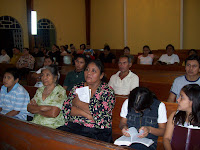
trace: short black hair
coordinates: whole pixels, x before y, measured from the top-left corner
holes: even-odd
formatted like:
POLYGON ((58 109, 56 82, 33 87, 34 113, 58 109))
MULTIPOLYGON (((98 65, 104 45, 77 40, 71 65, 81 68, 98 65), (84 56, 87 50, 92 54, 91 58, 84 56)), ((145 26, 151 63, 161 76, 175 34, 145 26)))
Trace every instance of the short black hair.
POLYGON ((109 51, 110 51, 110 47, 111 46, 107 45, 104 47, 104 51, 105 49, 109 51))
POLYGON ((168 44, 166 47, 166 51, 168 48, 168 47, 172 47, 173 50, 175 50, 174 46, 172 44, 168 44))
POLYGON ((52 56, 45 56, 44 61, 45 59, 49 59, 53 62, 51 63, 54 63, 54 60, 52 56))
POLYGON ((186 66, 188 60, 196 60, 199 64, 199 69, 200 67, 200 59, 198 55, 192 54, 194 55, 190 55, 190 56, 186 58, 185 63, 186 66))
POLYGON ((118 58, 120 59, 121 58, 127 58, 128 59, 128 63, 132 63, 132 61, 131 57, 130 57, 126 55, 122 55, 118 58))
POLYGON ((127 45, 126 48, 125 46, 123 50, 127 49, 128 50, 130 51, 130 49, 127 45))
POLYGON ((20 75, 18 69, 16 68, 10 68, 6 69, 6 70, 4 74, 7 73, 9 73, 13 75, 14 79, 14 80, 19 79, 20 79, 20 75))
POLYGON ((191 49, 188 51, 188 55, 191 53, 189 52, 193 52, 191 51, 195 52, 196 55, 198 55, 198 54, 197 50, 193 49, 191 49))

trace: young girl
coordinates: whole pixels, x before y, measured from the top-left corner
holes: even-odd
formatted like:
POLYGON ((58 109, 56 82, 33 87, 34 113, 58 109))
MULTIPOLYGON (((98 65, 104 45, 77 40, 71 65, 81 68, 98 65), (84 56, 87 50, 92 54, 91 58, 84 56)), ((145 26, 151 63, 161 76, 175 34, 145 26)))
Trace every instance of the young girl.
POLYGON ((135 127, 140 133, 143 129, 143 133, 139 136, 139 138, 143 138, 145 137, 153 140, 155 142, 149 147, 144 146, 146 145, 138 144, 133 144, 129 147, 136 149, 140 149, 144 150, 148 149, 155 150, 157 146, 157 142, 158 136, 163 136, 164 133, 167 120, 166 112, 166 108, 164 104, 155 98, 155 97, 149 89, 142 87, 137 87, 131 91, 129 97, 123 104, 120 115, 122 117, 120 122, 120 126, 119 126, 122 131, 123 136, 130 136, 129 132, 128 134, 127 132, 129 127, 135 127))
POLYGON ((28 92, 25 90, 23 86, 22 86, 18 83, 19 79, 19 75, 17 69, 15 68, 10 68, 6 70, 6 71, 3 78, 3 84, 5 84, 1 87, 0 98, 0 113, 5 115, 14 117, 19 119, 26 120, 28 112, 27 111, 27 104, 29 103, 30 99, 28 92))
POLYGON ((178 101, 178 111, 171 114, 169 118, 163 140, 163 143, 166 150, 168 150, 172 149, 171 146, 170 141, 171 141, 174 129, 174 126, 179 125, 187 126, 190 125, 199 126, 200 128, 200 86, 196 84, 189 84, 185 86, 181 89, 180 96, 177 101, 178 101))
POLYGON ((143 48, 143 54, 138 56, 137 63, 138 64, 152 65, 154 57, 154 55, 152 54, 150 49, 149 46, 145 45, 143 48))

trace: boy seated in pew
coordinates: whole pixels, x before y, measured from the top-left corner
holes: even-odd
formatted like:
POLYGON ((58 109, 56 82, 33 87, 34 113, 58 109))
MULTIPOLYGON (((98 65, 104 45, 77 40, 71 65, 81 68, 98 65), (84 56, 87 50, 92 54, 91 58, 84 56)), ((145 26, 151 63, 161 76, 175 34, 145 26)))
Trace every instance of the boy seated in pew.
POLYGON ((119 68, 119 70, 116 74, 112 75, 108 84, 114 89, 115 93, 115 94, 122 95, 129 95, 130 91, 139 86, 139 77, 128 69, 132 66, 132 62, 131 58, 125 55, 124 56, 120 56, 118 64, 119 68))
POLYGON ((185 61, 185 66, 186 74, 178 77, 174 80, 173 84, 170 91, 170 94, 167 101, 169 102, 173 102, 179 98, 180 96, 180 92, 183 87, 188 84, 196 84, 200 85, 200 78, 199 74, 200 68, 200 60, 199 56, 195 55, 190 55, 185 61))
POLYGON ((84 70, 87 64, 87 58, 82 54, 77 54, 75 58, 75 70, 73 71, 71 71, 66 75, 63 86, 65 90, 70 91, 74 86, 74 85, 79 83, 85 81, 84 74, 84 70))
POLYGON ((6 70, 6 71, 3 78, 3 84, 5 84, 1 87, 0 98, 0 113, 9 116, 14 117, 19 119, 26 120, 28 112, 27 111, 27 106, 30 100, 29 94, 28 93, 25 88, 18 83, 19 81, 19 74, 17 69, 15 68, 10 68, 6 70))

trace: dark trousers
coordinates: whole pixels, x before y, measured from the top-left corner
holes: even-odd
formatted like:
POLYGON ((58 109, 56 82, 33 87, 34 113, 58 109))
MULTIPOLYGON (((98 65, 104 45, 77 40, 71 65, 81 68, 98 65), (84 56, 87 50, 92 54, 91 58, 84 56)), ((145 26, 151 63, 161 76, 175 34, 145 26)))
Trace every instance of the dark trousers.
POLYGON ((101 129, 93 128, 86 127, 82 125, 80 125, 77 123, 75 123, 69 122, 67 126, 64 126, 66 125, 57 128, 57 129, 68 132, 84 136, 98 140, 99 140, 111 143, 112 141, 112 129, 110 128, 101 129))

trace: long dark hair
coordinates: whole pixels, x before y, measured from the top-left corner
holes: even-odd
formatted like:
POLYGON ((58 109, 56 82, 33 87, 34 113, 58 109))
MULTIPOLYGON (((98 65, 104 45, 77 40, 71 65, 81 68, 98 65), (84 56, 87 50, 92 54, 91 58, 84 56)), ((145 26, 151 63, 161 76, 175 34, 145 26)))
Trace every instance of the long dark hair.
MULTIPOLYGON (((189 116, 189 122, 191 125, 200 126, 200 86, 197 84, 189 84, 185 86, 182 89, 182 90, 188 97, 191 102, 192 100, 192 111, 190 115, 189 116)), ((174 120, 175 124, 180 124, 184 125, 186 118, 186 112, 184 111, 179 111, 178 113, 174 115, 174 120)))
POLYGON ((143 87, 137 87, 131 91, 129 95, 128 104, 128 109, 130 112, 132 108, 133 109, 136 111, 140 112, 142 115, 143 117, 143 110, 144 110, 149 108, 150 110, 150 106, 153 104, 153 100, 154 96, 156 98, 154 94, 147 88, 143 87))

